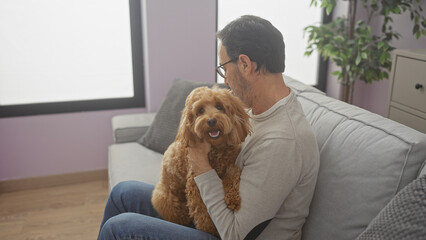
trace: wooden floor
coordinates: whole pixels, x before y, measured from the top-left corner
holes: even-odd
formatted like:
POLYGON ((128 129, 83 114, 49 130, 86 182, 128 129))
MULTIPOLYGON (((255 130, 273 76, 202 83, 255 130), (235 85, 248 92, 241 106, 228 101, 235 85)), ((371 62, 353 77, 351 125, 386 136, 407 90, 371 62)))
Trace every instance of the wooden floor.
POLYGON ((108 185, 107 180, 77 184, 7 193, 0 194, 0 239, 15 240, 22 240, 26 239, 31 240, 59 240, 74 239, 72 240, 96 239, 98 232, 108 194, 108 185))

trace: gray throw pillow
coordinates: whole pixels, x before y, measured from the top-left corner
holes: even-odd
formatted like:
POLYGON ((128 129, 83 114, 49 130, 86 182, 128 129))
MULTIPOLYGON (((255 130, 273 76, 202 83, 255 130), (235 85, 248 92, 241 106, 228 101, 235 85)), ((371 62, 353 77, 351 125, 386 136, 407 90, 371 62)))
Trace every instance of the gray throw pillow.
POLYGON ((415 240, 426 239, 426 175, 423 176, 415 180, 400 191, 373 220, 362 234, 358 238, 358 240, 415 240))
POLYGON ((165 98, 161 104, 159 109, 157 112, 152 124, 147 131, 138 141, 139 143, 148 148, 157 152, 164 154, 168 147, 175 139, 182 112, 184 108, 186 99, 192 90, 198 87, 206 86, 210 87, 215 84, 209 83, 200 83, 179 79, 175 79, 172 84, 165 98))

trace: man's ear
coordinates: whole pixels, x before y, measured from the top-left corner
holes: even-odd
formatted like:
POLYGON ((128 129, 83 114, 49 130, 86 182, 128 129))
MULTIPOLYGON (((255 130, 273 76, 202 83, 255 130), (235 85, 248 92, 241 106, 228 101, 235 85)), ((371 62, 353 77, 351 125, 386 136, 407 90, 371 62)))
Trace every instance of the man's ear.
POLYGON ((248 74, 251 73, 255 72, 257 66, 256 62, 251 61, 251 60, 248 56, 244 54, 240 54, 238 60, 238 66, 240 70, 240 72, 248 74))

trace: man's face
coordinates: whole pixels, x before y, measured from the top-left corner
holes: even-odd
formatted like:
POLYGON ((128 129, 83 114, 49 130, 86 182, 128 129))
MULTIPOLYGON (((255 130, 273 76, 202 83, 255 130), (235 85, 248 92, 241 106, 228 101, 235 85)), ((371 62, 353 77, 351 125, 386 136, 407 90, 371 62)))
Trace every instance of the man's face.
MULTIPOLYGON (((251 95, 252 90, 251 86, 247 80, 243 76, 238 68, 238 60, 227 64, 224 67, 226 72, 226 76, 224 80, 226 85, 230 87, 234 94, 240 98, 248 107, 252 107, 252 93, 251 95)), ((225 47, 222 45, 220 45, 219 52, 219 64, 223 64, 230 60, 225 47)))

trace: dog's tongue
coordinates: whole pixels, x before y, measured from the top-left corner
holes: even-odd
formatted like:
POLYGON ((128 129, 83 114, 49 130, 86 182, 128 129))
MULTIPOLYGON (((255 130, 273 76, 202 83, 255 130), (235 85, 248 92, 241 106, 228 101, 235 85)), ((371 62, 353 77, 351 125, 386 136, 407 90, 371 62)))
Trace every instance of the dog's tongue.
POLYGON ((216 130, 212 130, 214 131, 209 132, 210 137, 215 138, 216 138, 220 135, 220 131, 216 130))

